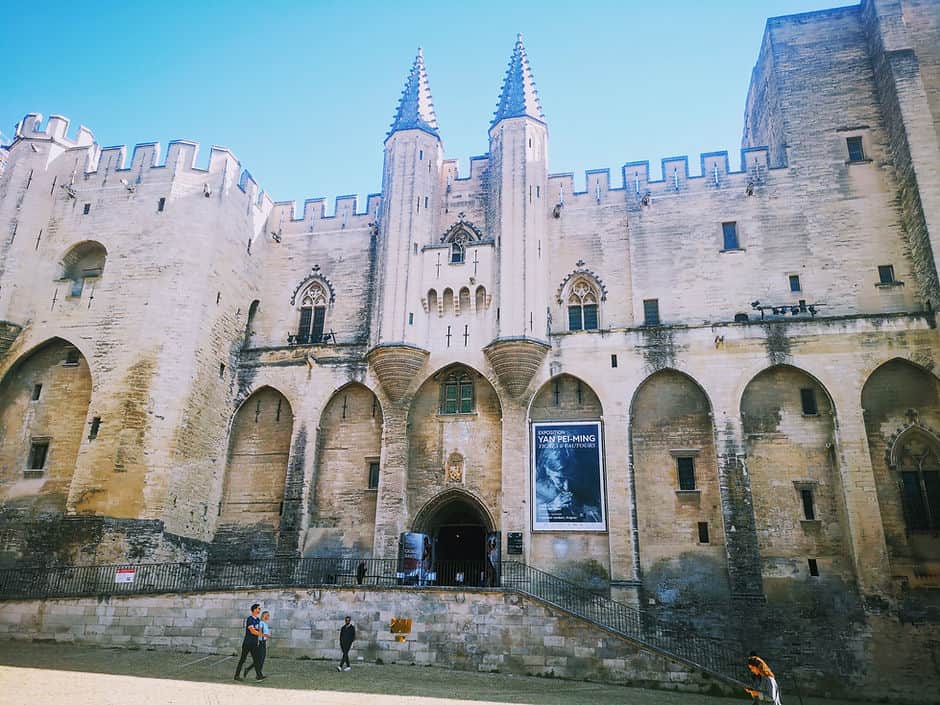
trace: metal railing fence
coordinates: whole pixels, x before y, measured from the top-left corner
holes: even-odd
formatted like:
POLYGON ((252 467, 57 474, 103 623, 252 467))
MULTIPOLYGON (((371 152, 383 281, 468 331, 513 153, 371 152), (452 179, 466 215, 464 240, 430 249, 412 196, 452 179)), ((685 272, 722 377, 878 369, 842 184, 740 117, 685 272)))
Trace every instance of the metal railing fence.
POLYGON ((397 559, 327 558, 274 558, 247 561, 28 567, 0 570, 0 600, 57 598, 289 588, 349 586, 425 588, 447 586, 466 588, 497 588, 517 592, 553 606, 615 634, 681 660, 722 679, 739 684, 748 680, 739 646, 664 623, 637 609, 520 562, 504 561, 499 572, 488 570, 484 561, 447 561, 435 563, 432 568, 399 572, 397 559))

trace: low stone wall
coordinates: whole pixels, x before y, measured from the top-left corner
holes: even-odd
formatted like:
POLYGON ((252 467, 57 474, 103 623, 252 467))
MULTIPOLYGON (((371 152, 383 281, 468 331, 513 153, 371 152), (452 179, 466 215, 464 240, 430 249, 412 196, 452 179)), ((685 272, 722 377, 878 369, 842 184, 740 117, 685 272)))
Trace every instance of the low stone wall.
POLYGON ((234 653, 240 648, 244 621, 251 603, 258 602, 272 612, 272 656, 339 660, 338 634, 344 615, 350 615, 358 631, 351 657, 387 663, 409 663, 479 671, 493 671, 602 681, 695 692, 728 692, 725 686, 683 664, 645 650, 579 620, 518 595, 499 592, 465 592, 449 589, 338 589, 280 590, 222 593, 11 601, 0 608, 0 636, 26 640, 47 639, 112 647, 147 648, 214 653, 234 653), (397 642, 389 629, 391 618, 412 618, 412 630, 404 643, 397 642))

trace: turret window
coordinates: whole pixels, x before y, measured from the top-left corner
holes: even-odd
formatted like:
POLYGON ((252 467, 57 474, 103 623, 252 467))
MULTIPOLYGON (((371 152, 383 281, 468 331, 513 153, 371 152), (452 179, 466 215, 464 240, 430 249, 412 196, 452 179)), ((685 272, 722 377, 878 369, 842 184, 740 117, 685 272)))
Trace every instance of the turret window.
POLYGON ((465 262, 465 248, 462 242, 454 241, 451 245, 450 264, 461 264, 465 262))

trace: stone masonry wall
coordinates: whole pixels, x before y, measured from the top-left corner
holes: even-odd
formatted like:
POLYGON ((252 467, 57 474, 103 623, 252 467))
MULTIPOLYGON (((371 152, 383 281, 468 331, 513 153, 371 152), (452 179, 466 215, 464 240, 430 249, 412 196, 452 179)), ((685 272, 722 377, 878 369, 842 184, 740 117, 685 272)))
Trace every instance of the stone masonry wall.
POLYGON ((0 633, 12 639, 42 639, 128 648, 152 648, 209 653, 237 653, 241 641, 249 605, 257 601, 270 611, 273 640, 268 655, 339 660, 338 632, 345 615, 351 616, 358 632, 351 658, 396 663, 596 680, 696 692, 726 692, 714 679, 625 641, 543 605, 511 593, 467 593, 450 590, 382 590, 326 589, 167 596, 6 602, 0 614, 0 633), (412 618, 412 630, 404 643, 397 643, 388 628, 391 618, 412 618))

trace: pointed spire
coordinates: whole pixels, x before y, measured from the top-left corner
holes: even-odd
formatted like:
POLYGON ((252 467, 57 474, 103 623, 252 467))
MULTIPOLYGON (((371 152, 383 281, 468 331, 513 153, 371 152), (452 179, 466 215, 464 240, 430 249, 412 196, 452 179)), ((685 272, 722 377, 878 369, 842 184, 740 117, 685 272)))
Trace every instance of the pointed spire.
POLYGON ((391 127, 388 136, 399 130, 419 129, 439 137, 438 128, 425 67, 422 49, 420 47, 408 77, 391 127))
POLYGON ((496 112, 491 123, 491 128, 504 119, 514 117, 528 116, 543 121, 544 117, 534 79, 522 39, 523 34, 519 33, 517 39, 504 80, 496 112))

